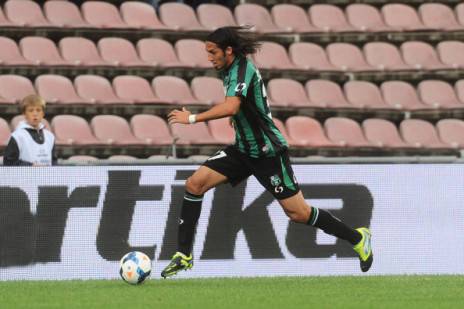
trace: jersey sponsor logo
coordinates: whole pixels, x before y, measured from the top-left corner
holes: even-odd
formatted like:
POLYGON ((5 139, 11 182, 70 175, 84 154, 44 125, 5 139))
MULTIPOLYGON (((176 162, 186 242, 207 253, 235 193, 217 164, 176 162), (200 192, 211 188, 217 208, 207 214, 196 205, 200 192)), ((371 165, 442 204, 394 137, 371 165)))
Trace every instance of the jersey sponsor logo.
POLYGON ((276 187, 280 185, 282 181, 281 180, 280 178, 277 174, 270 177, 270 182, 272 186, 276 187))
POLYGON ((246 89, 247 85, 244 83, 241 83, 237 84, 237 85, 234 90, 237 92, 241 92, 246 89))
POLYGON ((223 151, 219 151, 217 154, 207 159, 207 161, 215 160, 221 158, 225 157, 228 155, 223 151))

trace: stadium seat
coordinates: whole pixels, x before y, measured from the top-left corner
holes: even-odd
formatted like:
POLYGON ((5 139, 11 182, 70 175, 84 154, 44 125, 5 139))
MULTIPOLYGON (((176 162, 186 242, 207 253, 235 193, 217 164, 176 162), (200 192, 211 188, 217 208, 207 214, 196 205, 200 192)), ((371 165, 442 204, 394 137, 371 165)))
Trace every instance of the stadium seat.
POLYGON ((135 137, 131 131, 130 127, 126 120, 120 116, 112 115, 97 115, 92 118, 90 123, 93 131, 96 137, 101 141, 107 144, 116 145, 143 145, 148 143, 135 137))
POLYGON ((269 12, 266 8, 260 5, 251 3, 244 3, 236 6, 234 12, 236 20, 239 25, 254 25, 253 30, 262 33, 277 33, 288 32, 288 29, 283 29, 279 28, 275 25, 269 12))
POLYGON ((280 119, 273 117, 273 119, 272 119, 274 123, 277 128, 281 133, 285 139, 289 144, 293 144, 294 142, 289 136, 287 132, 286 128, 284 124, 280 119))
POLYGON ((16 42, 9 38, 5 37, 0 37, 0 65, 18 66, 19 65, 33 65, 33 62, 24 58, 21 54, 19 48, 16 43, 16 42))
POLYGON ((464 3, 459 3, 455 8, 455 13, 458 21, 460 25, 464 25, 464 3))
POLYGON ((422 109, 433 108, 425 105, 421 102, 418 96, 414 87, 407 83, 402 81, 386 81, 381 84, 381 91, 384 99, 387 104, 395 108, 400 108, 404 110, 417 110, 422 109))
POLYGON ((7 19, 4 13, 2 8, 0 8, 0 26, 3 27, 15 27, 16 25, 11 22, 11 21, 7 19))
POLYGON ((178 56, 180 62, 187 66, 203 68, 212 68, 212 64, 208 60, 208 56, 205 50, 205 43, 202 41, 194 39, 181 39, 176 42, 174 46, 176 52, 178 56))
POLYGON ((381 15, 379 10, 375 7, 371 5, 367 4, 357 3, 347 5, 346 10, 346 15, 348 20, 350 24, 360 31, 379 32, 394 31, 395 29, 387 26, 384 22, 381 15))
POLYGON ((267 69, 279 69, 283 70, 288 69, 296 69, 296 66, 291 62, 285 49, 282 45, 274 42, 267 42, 262 42, 262 45, 260 49, 257 53, 253 55, 254 62, 258 68, 267 69))
POLYGON ((110 83, 106 78, 100 76, 94 75, 80 75, 75 78, 74 83, 75 88, 79 96, 85 99, 98 104, 129 104, 134 102, 128 100, 124 100, 116 96, 110 83))
POLYGON ((37 94, 33 86, 31 81, 27 78, 22 76, 16 75, 0 75, 0 93, 1 103, 14 103, 18 102, 28 95, 33 94, 37 94))
POLYGON ((11 131, 9 125, 5 119, 1 118, 0 119, 0 146, 6 146, 9 140, 11 135, 11 131))
POLYGON ((344 92, 348 100, 352 105, 360 108, 377 109, 391 109, 392 107, 385 102, 379 89, 376 85, 370 82, 366 81, 349 81, 344 84, 344 92))
POLYGON ((28 37, 24 37, 20 40, 19 45, 22 55, 27 59, 37 65, 54 66, 74 65, 74 63, 64 60, 61 56, 56 46, 53 41, 47 38, 43 37, 36 37, 30 36, 28 37))
POLYGON ((211 135, 205 122, 199 122, 197 123, 188 125, 175 123, 171 126, 172 136, 177 139, 176 144, 187 145, 194 144, 192 145, 216 144, 220 143, 214 139, 211 135))
POLYGON ((463 30, 464 26, 459 24, 453 11, 450 7, 444 4, 440 3, 423 3, 419 8, 419 14, 425 26, 430 28, 443 30, 444 31, 463 30))
POLYGON ((206 28, 201 25, 198 20, 196 16, 195 11, 191 7, 186 4, 182 3, 162 3, 159 8, 159 12, 160 18, 163 24, 167 26, 176 30, 185 31, 206 31, 206 28))
POLYGON ((405 63, 400 52, 396 46, 392 44, 384 42, 371 42, 364 45, 363 50, 367 63, 379 70, 393 71, 402 70, 410 70, 415 69, 405 63))
POLYGON ((54 25, 49 22, 44 16, 40 6, 36 2, 27 0, 21 1, 6 1, 4 5, 4 11, 7 18, 14 24, 18 26, 33 27, 53 27, 54 25))
POLYGON ((454 68, 460 68, 460 69, 464 68, 464 43, 460 41, 442 41, 437 46, 437 51, 441 62, 445 64, 454 68))
POLYGON ((340 146, 357 147, 368 147, 377 146, 367 140, 359 124, 355 121, 351 119, 342 117, 332 117, 327 119, 324 123, 325 130, 329 139, 335 143, 340 146))
POLYGON ((98 41, 97 46, 103 59, 106 61, 115 65, 126 67, 129 66, 145 66, 149 65, 149 64, 141 60, 138 56, 135 48, 129 40, 121 38, 107 37, 108 38, 103 38, 98 41))
POLYGON ((123 100, 124 100, 138 104, 154 104, 165 103, 155 96, 149 82, 145 78, 137 76, 127 75, 122 75, 114 78, 112 82, 113 88, 117 96, 123 100))
POLYGON ((58 42, 59 49, 63 58, 68 62, 83 66, 112 66, 113 64, 102 59, 95 44, 90 40, 86 38, 80 37, 65 37, 58 42))
POLYGON ((408 5, 404 4, 396 3, 391 4, 386 4, 382 7, 381 11, 386 24, 391 27, 405 31, 409 31, 430 30, 430 28, 426 27, 421 21, 419 16, 416 10, 412 7, 408 5))
POLYGON ((331 43, 326 47, 327 54, 330 61, 334 66, 344 71, 372 71, 377 70, 368 64, 364 58, 364 56, 360 49, 356 46, 352 44, 348 43, 331 43))
POLYGON ((128 24, 124 23, 116 6, 111 3, 103 1, 84 1, 81 6, 81 10, 84 18, 88 23, 95 27, 100 28, 131 28, 128 24))
POLYGON ((156 38, 146 38, 138 41, 136 47, 141 60, 148 64, 148 65, 164 67, 185 67, 185 64, 181 63, 178 58, 176 54, 172 45, 168 42, 164 40, 156 38))
POLYGON ((325 71, 340 71, 336 67, 331 64, 328 59, 324 49, 319 45, 313 43, 305 42, 298 42, 290 45, 289 50, 289 56, 291 60, 298 68, 306 70, 325 71))
POLYGON ((362 126, 366 139, 370 142, 381 147, 396 148, 404 148, 411 147, 403 141, 395 124, 387 120, 383 119, 370 118, 363 121, 362 126))
POLYGON ((143 114, 139 114, 133 116, 130 121, 130 126, 135 137, 146 142, 147 144, 156 145, 169 145, 173 143, 173 139, 169 130, 168 125, 165 120, 160 117, 156 115, 143 114))
MULTIPOLYGON (((10 122, 10 127, 13 132, 19 124, 19 123, 25 120, 25 118, 23 114, 20 114, 13 117, 10 122)), ((49 131, 53 131, 51 129, 50 123, 45 119, 43 119, 41 123, 44 124, 45 128, 49 130, 49 131)))
POLYGON ((66 77, 64 76, 49 74, 38 76, 35 80, 35 87, 40 95, 47 103, 68 104, 87 104, 92 103, 92 101, 84 99, 78 96, 74 88, 73 83, 66 77))
POLYGON ((305 90, 302 84, 297 81, 289 79, 281 78, 277 78, 269 81, 267 86, 267 90, 268 96, 273 105, 278 106, 306 107, 310 107, 311 103, 308 98, 306 94, 305 90))
POLYGON ((93 156, 87 155, 76 155, 69 157, 67 160, 67 162, 76 163, 76 164, 80 163, 93 162, 100 160, 99 159, 93 156))
POLYGON ((68 1, 46 1, 44 4, 44 12, 46 17, 54 26, 70 28, 88 28, 93 26, 85 21, 77 5, 72 2, 68 1))
POLYGON ((170 28, 165 25, 161 23, 153 6, 148 3, 137 1, 124 1, 120 7, 120 11, 122 18, 125 23, 131 27, 141 29, 166 30, 170 30, 170 28))
POLYGON ((156 76, 152 81, 152 87, 156 96, 167 103, 183 105, 186 104, 186 105, 197 104, 203 105, 210 104, 207 102, 202 102, 196 99, 193 95, 189 86, 186 81, 178 77, 172 76, 156 76))
POLYGON ((464 108, 464 104, 459 101, 454 90, 452 86, 446 82, 439 80, 426 80, 420 82, 418 86, 418 90, 421 100, 427 105, 437 108, 464 108))
POLYGON ((308 81, 305 86, 306 92, 309 99, 312 105, 323 107, 336 108, 351 108, 355 107, 348 102, 343 93, 339 85, 332 81, 319 79, 314 79, 308 81))
POLYGON ((217 119, 209 121, 208 122, 208 126, 210 130, 211 134, 211 135, 218 143, 223 144, 233 144, 235 140, 235 132, 230 122, 230 118, 219 118, 221 119, 217 119))
POLYGON ((439 59, 437 54, 434 48, 430 45, 428 43, 416 41, 409 41, 403 43, 400 48, 404 59, 407 64, 417 69, 433 70, 450 69, 453 67, 442 63, 439 59))
POLYGON ((337 145, 331 141, 327 138, 321 125, 317 120, 309 117, 303 116, 292 116, 287 119, 285 124, 289 136, 293 142, 291 146, 314 147, 333 147, 337 145))
POLYGON ((428 148, 449 148, 449 146, 441 141, 438 136, 437 132, 434 125, 424 120, 420 119, 405 119, 400 124, 400 130, 403 140, 411 146, 415 147, 428 148))
POLYGON ((221 5, 215 4, 205 3, 198 6, 197 11, 198 18, 200 22, 206 29, 210 30, 214 30, 220 27, 229 26, 238 26, 232 14, 231 10, 221 5))
POLYGON ((358 31, 356 28, 349 24, 347 20, 343 11, 338 6, 327 4, 315 4, 309 7, 308 12, 313 25, 318 28, 324 31, 337 32, 354 32, 358 31))
POLYGON ((129 162, 138 160, 138 158, 133 156, 127 155, 112 155, 107 158, 108 161, 119 162, 123 163, 125 162, 129 162))
POLYGON ((79 116, 75 115, 58 115, 53 118, 51 122, 51 126, 55 135, 57 145, 100 145, 103 143, 93 135, 89 125, 87 121, 83 118, 79 116))
POLYGON ((437 122, 436 127, 440 140, 449 146, 455 148, 459 148, 464 149, 464 121, 460 119, 442 119, 437 122))
POLYGON ((210 104, 215 104, 224 102, 225 98, 223 84, 222 80, 214 77, 203 76, 199 76, 192 79, 191 84, 191 88, 194 95, 197 99, 203 102, 210 104))
POLYGON ((303 8, 297 5, 289 4, 277 4, 272 7, 271 12, 275 25, 279 28, 290 32, 305 33, 309 33, 320 32, 321 30, 316 28, 310 23, 309 18, 307 14, 303 8))
POLYGON ((459 100, 459 101, 464 103, 464 80, 460 80, 455 83, 455 91, 459 100))

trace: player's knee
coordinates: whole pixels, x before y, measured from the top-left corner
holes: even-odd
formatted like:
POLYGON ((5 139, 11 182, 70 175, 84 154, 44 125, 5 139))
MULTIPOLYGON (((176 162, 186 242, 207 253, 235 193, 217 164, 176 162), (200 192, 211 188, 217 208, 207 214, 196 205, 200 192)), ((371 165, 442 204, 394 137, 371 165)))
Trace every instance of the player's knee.
POLYGON ((205 187, 204 182, 199 179, 195 177, 189 177, 186 182, 186 189, 189 193, 197 195, 201 195, 205 193, 205 187))
POLYGON ((286 213, 290 220, 297 223, 305 223, 308 221, 309 217, 308 213, 304 211, 297 211, 293 212, 288 212, 286 213))

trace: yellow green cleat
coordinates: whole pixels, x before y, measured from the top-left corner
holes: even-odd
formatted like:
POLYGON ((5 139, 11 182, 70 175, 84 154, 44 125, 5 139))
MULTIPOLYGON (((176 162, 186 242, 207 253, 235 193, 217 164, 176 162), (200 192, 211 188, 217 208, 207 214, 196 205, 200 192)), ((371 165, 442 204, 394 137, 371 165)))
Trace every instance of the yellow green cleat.
POLYGON ((367 272, 370 268, 373 262, 373 256, 371 244, 371 233, 369 229, 364 227, 360 227, 362 228, 355 229, 362 235, 362 240, 352 248, 358 253, 360 261, 360 267, 363 272, 367 272))
POLYGON ((176 252, 172 258, 171 261, 161 273, 161 277, 166 278, 174 275, 180 272, 178 271, 191 269, 193 266, 193 258, 191 253, 190 256, 186 256, 186 255, 180 252, 176 252))

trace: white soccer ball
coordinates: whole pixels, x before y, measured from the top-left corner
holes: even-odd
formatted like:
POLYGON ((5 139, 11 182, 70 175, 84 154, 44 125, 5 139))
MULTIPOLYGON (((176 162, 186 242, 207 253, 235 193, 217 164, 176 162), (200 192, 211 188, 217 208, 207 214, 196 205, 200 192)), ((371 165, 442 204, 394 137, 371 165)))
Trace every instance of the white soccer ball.
POLYGON ((128 253, 121 258, 120 263, 120 270, 119 272, 122 279, 126 282, 133 285, 140 284, 145 281, 145 279, 149 277, 151 270, 151 261, 149 257, 145 254, 137 251, 133 251, 128 253))

